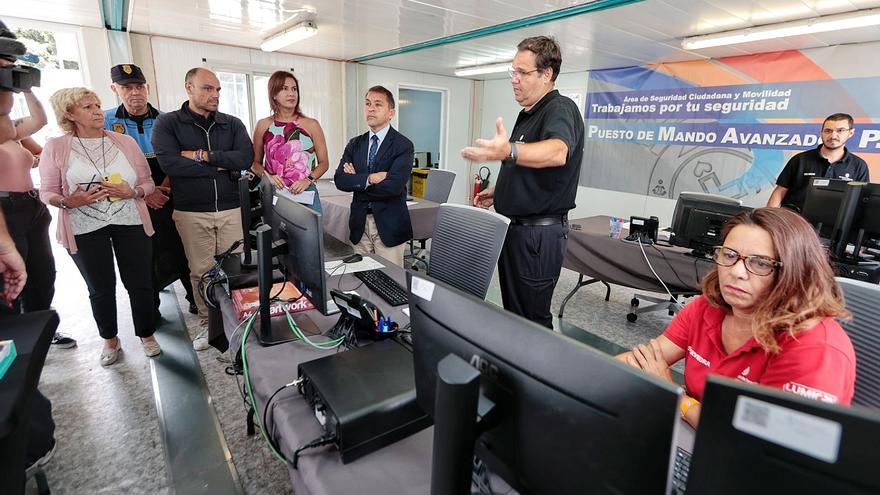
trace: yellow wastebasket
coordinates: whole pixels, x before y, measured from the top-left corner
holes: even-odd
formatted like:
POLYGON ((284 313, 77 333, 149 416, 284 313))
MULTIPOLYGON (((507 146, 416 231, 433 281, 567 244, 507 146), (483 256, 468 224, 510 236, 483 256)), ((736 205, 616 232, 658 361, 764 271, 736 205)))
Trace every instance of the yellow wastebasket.
POLYGON ((411 194, 413 197, 422 198, 424 197, 425 186, 430 169, 413 168, 412 171, 412 183, 411 194))

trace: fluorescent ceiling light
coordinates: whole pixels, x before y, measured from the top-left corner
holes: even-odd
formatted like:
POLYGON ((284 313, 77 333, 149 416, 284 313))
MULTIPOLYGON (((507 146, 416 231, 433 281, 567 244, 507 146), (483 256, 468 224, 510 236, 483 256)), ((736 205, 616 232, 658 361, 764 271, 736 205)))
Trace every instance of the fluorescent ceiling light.
POLYGON ((880 9, 871 9, 806 19, 753 27, 744 29, 686 38, 682 42, 682 48, 691 50, 736 44, 787 37, 880 25, 880 9))
POLYGON ((455 75, 459 77, 463 77, 482 74, 506 72, 510 66, 511 68, 512 61, 490 64, 459 68, 454 71, 455 75))
POLYGON ((302 40, 306 39, 317 34, 317 27, 313 20, 307 20, 273 35, 265 39, 260 46, 261 50, 268 52, 272 52, 280 49, 302 40))

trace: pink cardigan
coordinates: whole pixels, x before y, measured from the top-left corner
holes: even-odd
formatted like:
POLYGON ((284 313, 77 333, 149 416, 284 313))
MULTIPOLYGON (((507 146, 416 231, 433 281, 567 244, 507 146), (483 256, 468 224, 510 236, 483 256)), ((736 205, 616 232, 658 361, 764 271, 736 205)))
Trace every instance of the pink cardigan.
MULTIPOLYGON (((48 140, 43 149, 39 166, 41 180, 40 189, 40 200, 49 205, 51 200, 64 198, 70 194, 70 190, 66 175, 69 163, 73 134, 69 133, 62 136, 48 140)), ((111 139, 131 164, 137 175, 137 182, 130 187, 141 187, 145 195, 152 193, 155 187, 149 166, 141 150, 134 139, 129 136, 104 130, 104 135, 111 139)), ((69 211, 59 208, 60 216, 58 220, 57 239, 72 255, 78 251, 70 222, 69 211)), ((154 232, 147 207, 143 199, 134 199, 146 234, 151 237, 154 232)))

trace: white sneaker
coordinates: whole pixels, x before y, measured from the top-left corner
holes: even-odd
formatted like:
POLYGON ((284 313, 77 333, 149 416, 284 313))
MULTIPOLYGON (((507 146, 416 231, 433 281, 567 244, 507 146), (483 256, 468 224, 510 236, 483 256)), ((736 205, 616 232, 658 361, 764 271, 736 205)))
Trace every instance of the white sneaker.
POLYGON ((105 367, 114 364, 118 360, 119 354, 122 351, 121 340, 117 340, 117 345, 115 348, 111 348, 103 347, 100 357, 100 364, 105 367))
POLYGON ((154 357, 159 355, 162 351, 160 346, 155 339, 149 341, 141 339, 142 349, 143 347, 144 352, 147 357, 154 357))
POLYGON ((193 349, 196 351, 202 351, 208 349, 210 346, 208 339, 207 330, 203 330, 203 331, 199 333, 193 341, 193 349))

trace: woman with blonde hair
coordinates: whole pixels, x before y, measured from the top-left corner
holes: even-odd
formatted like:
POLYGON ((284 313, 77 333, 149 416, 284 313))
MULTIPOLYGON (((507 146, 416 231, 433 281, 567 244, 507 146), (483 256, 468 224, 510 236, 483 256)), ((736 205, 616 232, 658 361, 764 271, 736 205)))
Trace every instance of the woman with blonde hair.
POLYGON ((147 356, 152 357, 162 352, 154 337, 153 298, 151 279, 151 244, 148 238, 154 233, 144 198, 154 190, 149 167, 143 154, 132 137, 103 130, 104 117, 97 95, 88 88, 63 88, 55 93, 50 98, 59 126, 66 134, 46 142, 40 161, 41 188, 40 197, 42 201, 59 209, 57 235, 60 242, 70 253, 88 288, 93 315, 104 344, 100 359, 101 366, 109 366, 118 360, 121 343, 118 336, 115 289, 114 256, 123 283, 129 295, 135 331, 147 356))
POLYGON ((721 245, 714 248, 713 259, 717 267, 705 276, 701 284, 703 294, 688 304, 673 320, 661 336, 618 356, 621 360, 671 382, 669 365, 685 358, 685 384, 688 395, 682 399, 682 417, 695 427, 698 421, 702 395, 707 375, 714 374, 777 388, 830 403, 850 404, 854 393, 855 356, 851 341, 835 319, 849 317, 826 253, 814 229, 798 214, 783 208, 761 208, 736 215, 724 226, 721 245))

